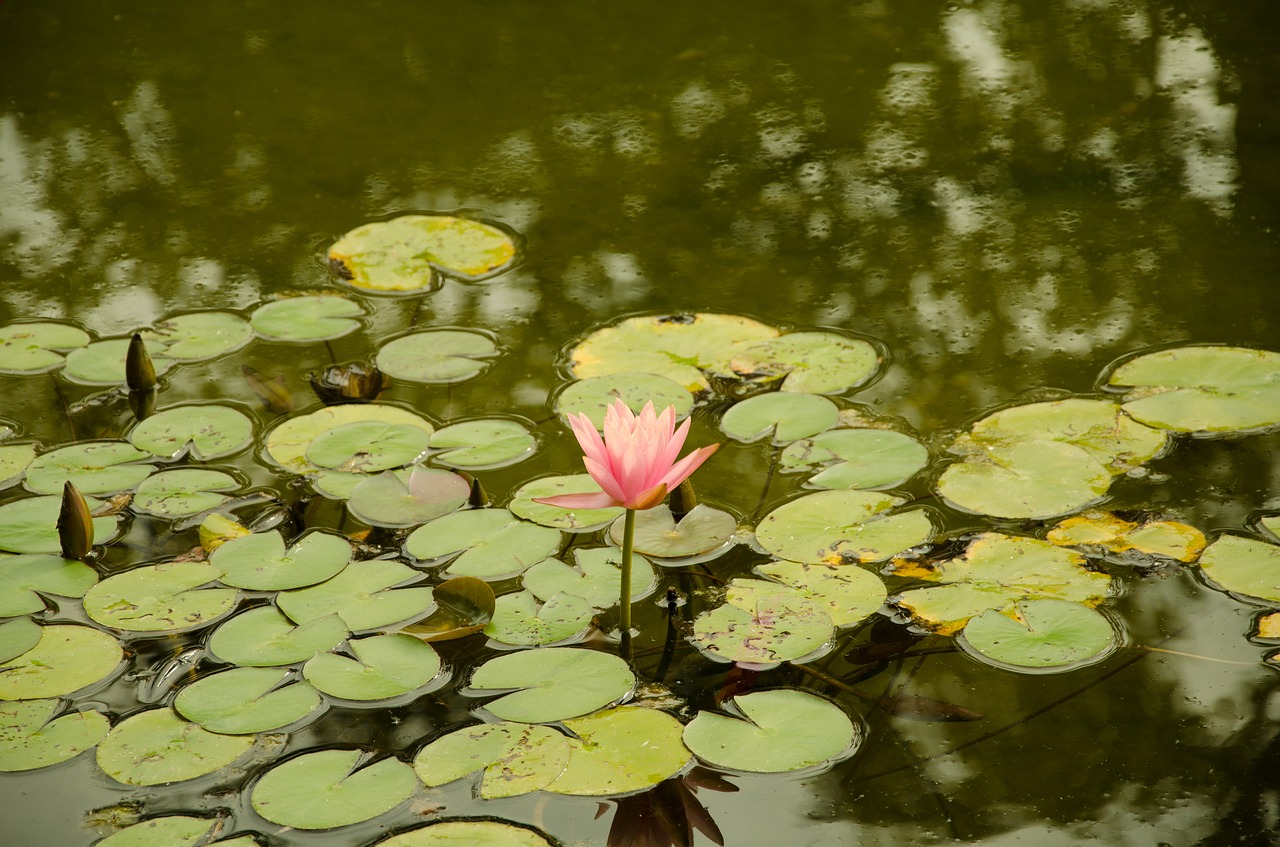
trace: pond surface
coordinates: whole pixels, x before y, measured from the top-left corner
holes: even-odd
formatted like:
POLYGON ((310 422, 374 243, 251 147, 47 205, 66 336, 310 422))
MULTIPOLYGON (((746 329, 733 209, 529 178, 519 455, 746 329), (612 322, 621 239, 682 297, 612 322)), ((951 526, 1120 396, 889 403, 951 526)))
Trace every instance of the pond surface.
MULTIPOLYGON (((0 7, 7 71, 0 92, 0 326, 35 319, 75 323, 99 339, 122 338, 181 312, 224 309, 247 317, 280 294, 337 292, 364 310, 356 331, 311 344, 264 341, 163 374, 156 405, 227 401, 251 418, 258 439, 288 413, 261 403, 243 369, 280 383, 297 414, 318 409, 307 375, 335 363, 370 362, 387 339, 436 326, 484 331, 500 351, 484 374, 448 385, 394 380, 378 402, 416 411, 434 426, 481 418, 513 419, 537 438, 537 451, 517 463, 476 473, 495 507, 534 477, 581 472, 579 453, 554 401, 575 378, 573 347, 629 316, 737 314, 784 332, 821 331, 871 343, 880 356, 871 378, 826 392, 851 419, 907 434, 928 449, 929 465, 888 488, 929 515, 931 536, 911 554, 935 562, 958 555, 975 532, 1042 538, 1061 516, 1093 507, 1274 543, 1257 521, 1280 511, 1280 420, 1201 438, 1174 432, 1170 447, 1109 480, 1097 501, 1031 517, 960 507, 937 489, 955 438, 995 409, 1074 397, 1121 400, 1101 387, 1120 358, 1188 343, 1280 350, 1275 278, 1280 267, 1280 117, 1275 4, 1104 0, 746 4, 344 3, 93 4, 7 0, 0 7), (478 283, 448 279, 428 295, 372 296, 346 286, 330 268, 327 251, 345 232, 407 213, 450 213, 517 233, 520 255, 510 268, 478 283)), ((866 662, 856 648, 888 644, 909 618, 899 606, 834 634, 820 657, 756 672, 714 662, 683 637, 692 620, 723 602, 722 584, 772 559, 747 536, 772 510, 808 492, 804 475, 778 471, 780 444, 733 441, 720 426, 744 388, 698 396, 689 445, 723 444, 694 478, 700 499, 734 515, 744 541, 704 564, 659 569, 656 595, 635 604, 637 676, 670 689, 649 698, 684 723, 736 693, 799 688, 835 701, 860 729, 861 746, 823 766, 771 776, 704 767, 683 778, 726 844, 1272 844, 1280 817, 1277 670, 1263 661, 1278 642, 1254 636, 1265 602, 1217 590, 1194 562, 1091 556, 1087 568, 1112 576, 1101 608, 1124 642, 1095 662, 1061 673, 1027 673, 981 661, 940 634, 866 662), (659 598, 668 586, 687 596, 675 639, 659 598)), ((478 634, 436 645, 447 672, 430 692, 370 708, 329 698, 320 717, 290 733, 259 733, 247 757, 193 780, 139 787, 106 776, 91 750, 53 766, 0 775, 8 845, 92 845, 119 824, 160 815, 226 816, 223 835, 254 834, 262 845, 360 845, 435 819, 486 817, 530 826, 565 844, 606 844, 616 815, 653 815, 656 793, 601 801, 546 792, 480 800, 472 778, 426 789, 373 820, 313 833, 260 818, 249 798, 264 771, 313 748, 361 749, 409 763, 429 740, 475 721, 476 699, 460 692, 473 669, 507 651, 478 634)), ((165 636, 103 626, 76 598, 45 596, 37 624, 85 624, 124 643, 125 665, 98 685, 61 693, 60 711, 99 711, 112 722, 170 704, 183 687, 227 666, 200 653, 213 626, 165 636), (165 689, 144 688, 175 656, 192 659, 165 689)), ((0 375, 0 417, 42 453, 70 441, 123 438, 135 420, 121 393, 54 375, 0 375)), ((373 530, 272 461, 259 445, 209 463, 283 504, 285 535, 320 528, 369 541, 364 555, 398 552, 407 529, 373 530)), ((177 557, 201 544, 195 525, 126 511, 125 533, 90 559, 100 579, 177 557)), ((874 556, 863 565, 895 594, 922 583, 874 556)), ((602 611, 586 648, 615 653, 616 609, 602 611)), ((239 608, 269 603, 270 591, 247 591, 239 608)), ((511 577, 491 581, 497 595, 520 590, 511 577)), ((4 503, 32 496, 15 478, 4 503)), ((600 532, 573 537, 576 546, 602 546, 600 532)))

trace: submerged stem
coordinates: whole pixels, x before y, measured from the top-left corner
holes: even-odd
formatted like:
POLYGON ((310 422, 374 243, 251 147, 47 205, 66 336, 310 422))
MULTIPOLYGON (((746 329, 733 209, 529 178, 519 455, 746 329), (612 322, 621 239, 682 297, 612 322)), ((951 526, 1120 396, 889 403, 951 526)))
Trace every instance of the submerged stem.
POLYGON ((631 581, 633 544, 636 510, 628 508, 625 512, 621 562, 620 609, 620 626, 622 643, 624 652, 628 652, 630 645, 631 621, 631 581))

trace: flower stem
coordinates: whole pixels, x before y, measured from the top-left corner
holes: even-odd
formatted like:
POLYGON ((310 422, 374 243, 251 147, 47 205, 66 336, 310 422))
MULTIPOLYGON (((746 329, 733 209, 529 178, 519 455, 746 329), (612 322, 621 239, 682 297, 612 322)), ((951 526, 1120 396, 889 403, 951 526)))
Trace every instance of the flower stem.
POLYGON ((627 509, 625 513, 621 562, 620 607, 620 622, 621 636, 625 644, 629 644, 631 629, 631 589, 632 557, 636 509, 627 509))

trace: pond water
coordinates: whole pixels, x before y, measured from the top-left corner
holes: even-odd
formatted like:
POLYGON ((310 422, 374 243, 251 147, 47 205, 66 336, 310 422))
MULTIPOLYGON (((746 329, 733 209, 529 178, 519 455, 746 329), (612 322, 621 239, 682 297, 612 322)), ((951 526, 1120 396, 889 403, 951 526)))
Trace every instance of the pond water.
MULTIPOLYGON (((378 401, 417 411, 434 426, 485 417, 516 420, 537 437, 537 451, 517 463, 476 473, 495 507, 534 477, 581 472, 579 451, 553 404, 574 377, 572 348, 628 316, 737 314, 785 332, 822 331, 873 344, 881 359, 870 378, 823 392, 858 421, 905 432, 929 449, 929 465, 888 487, 933 523, 917 554, 933 562, 958 555, 975 532, 1037 537, 1085 503, 1031 517, 960 507, 937 489, 955 437, 996 409, 1064 398, 1122 399, 1100 388, 1120 358, 1187 343, 1280 350, 1274 279, 1280 267, 1280 118, 1275 3, 1139 0, 790 3, 338 3, 94 4, 8 0, 0 8, 7 69, 0 107, 0 326, 35 319, 75 323, 98 339, 121 338, 181 312, 223 309, 246 317, 282 293, 338 293, 364 310, 356 331, 311 344, 264 341, 162 375, 156 406, 228 400, 252 419, 259 438, 283 417, 258 400, 243 368, 281 382, 297 413, 318 409, 307 375, 335 363, 370 362, 386 341, 416 328, 468 328, 488 333, 500 351, 484 374, 448 385, 394 380, 378 401), (327 251, 347 231, 404 214, 443 213, 493 223, 518 236, 520 255, 510 268, 478 283, 448 279, 428 294, 380 297, 351 289, 329 267, 327 251)), ((1265 603, 1218 590, 1194 562, 1091 556, 1088 567, 1113 578, 1101 608, 1124 642, 1098 661, 1061 673, 1027 673, 978 659, 941 634, 867 662, 857 648, 890 644, 908 616, 890 608, 831 637, 824 656, 756 672, 714 662, 685 638, 690 620, 721 604, 723 583, 773 559, 746 537, 775 508, 809 492, 803 475, 779 470, 780 444, 734 441, 720 423, 742 390, 699 395, 689 445, 723 444, 694 478, 700 499, 733 515, 745 541, 705 564, 658 569, 658 594, 635 605, 637 676, 670 689, 657 703, 685 723, 733 693, 799 688, 836 702, 861 730, 858 750, 792 774, 750 774, 704 766, 682 779, 714 825, 725 844, 1276 844, 1279 677, 1264 661, 1277 642, 1253 635, 1265 603), (687 597, 674 639, 658 597, 668 585, 687 597)), ((282 760, 318 748, 358 749, 410 763, 428 741, 475 721, 476 699, 460 691, 473 669, 508 651, 478 634, 435 645, 449 674, 422 696, 365 706, 327 699, 324 714, 287 734, 259 733, 247 757, 192 780, 138 787, 106 776, 90 751, 50 767, 0 774, 7 845, 93 845, 118 824, 166 814, 226 818, 220 839, 240 832, 272 845, 363 845, 431 820, 482 817, 527 825, 564 844, 604 844, 662 803, 688 809, 675 790, 598 800, 546 792, 480 800, 472 778, 426 789, 372 820, 315 832, 263 819, 250 802, 255 784, 282 760)), ((1280 438, 1274 390, 1263 424, 1201 438, 1175 432, 1168 448, 1103 485, 1102 508, 1274 543, 1257 521, 1280 511, 1280 438)), ((213 625, 174 635, 123 632, 92 618, 76 598, 46 595, 32 620, 108 632, 126 646, 124 665, 102 683, 59 694, 61 711, 99 711, 115 726, 228 665, 201 653, 213 625), (168 688, 142 690, 175 655, 189 657, 168 688)), ((135 419, 121 393, 55 375, 0 375, 0 417, 42 453, 70 441, 124 438, 135 419)), ((251 490, 281 499, 288 536, 316 527, 354 536, 368 528, 254 448, 211 461, 251 490)), ((196 527, 126 511, 125 533, 90 559, 100 579, 171 559, 201 544, 196 527)), ((923 584, 874 556, 864 565, 895 593, 923 584)), ((363 555, 396 552, 404 530, 375 530, 363 555)), ((247 590, 240 609, 269 602, 270 592, 247 590)), ((513 577, 492 582, 499 595, 520 589, 513 577)), ((597 630, 587 648, 618 652, 597 630)), ((32 495, 15 480, 4 503, 32 495)), ((616 609, 597 616, 604 631, 617 624, 616 609)), ((601 547, 600 532, 573 541, 601 547)))

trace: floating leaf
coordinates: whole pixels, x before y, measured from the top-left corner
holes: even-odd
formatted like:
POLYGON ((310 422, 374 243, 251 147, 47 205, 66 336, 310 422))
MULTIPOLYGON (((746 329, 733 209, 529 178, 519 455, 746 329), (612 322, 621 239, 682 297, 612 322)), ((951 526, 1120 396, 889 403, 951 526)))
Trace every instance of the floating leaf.
POLYGON ((533 502, 535 498, 543 498, 561 494, 598 492, 600 488, 587 473, 570 475, 544 477, 525 484, 514 492, 508 507, 515 515, 541 525, 571 532, 589 532, 603 527, 622 514, 620 506, 600 509, 572 510, 546 504, 533 502))
POLYGON ((320 696, 309 683, 295 681, 287 683, 289 672, 266 668, 236 668, 207 676, 183 688, 174 700, 174 708, 180 715, 212 732, 234 735, 250 734, 275 730, 297 722, 316 713, 323 706, 320 696))
POLYGON ((990 610, 969 620, 957 642, 971 654, 1002 667, 1017 669, 1066 671, 1099 661, 1115 649, 1118 643, 1116 632, 1106 617, 1090 607, 1064 600, 1037 599, 1020 601, 1015 608, 1002 611, 990 610))
POLYGON ((566 727, 576 736, 578 742, 572 744, 570 758, 564 772, 548 786, 547 790, 562 794, 599 797, 625 794, 651 787, 677 774, 689 764, 691 758, 681 739, 682 725, 669 714, 641 706, 624 705, 565 722, 566 727))
POLYGON ((188 453, 195 459, 205 461, 235 454, 252 443, 254 430, 253 424, 249 417, 241 411, 229 406, 213 404, 187 404, 165 408, 139 422, 129 433, 129 440, 135 447, 165 459, 176 459, 188 453))
POLYGON ((26 469, 36 457, 36 445, 32 443, 21 443, 17 444, 0 445, 0 490, 10 487, 18 483, 24 474, 26 469))
POLYGON ((249 318, 252 328, 259 337, 273 341, 305 343, 337 339, 360 328, 359 316, 364 314, 363 308, 357 303, 339 295, 306 295, 285 298, 260 305, 249 318))
POLYGON ((199 526, 198 530, 201 546, 205 553, 212 553, 218 546, 234 538, 250 534, 251 530, 231 518, 215 512, 205 516, 199 526))
POLYGON ((97 581, 97 572, 83 563, 51 555, 30 554, 0 558, 0 617, 11 617, 45 611, 45 603, 41 595, 65 597, 82 597, 97 581))
POLYGON ((117 670, 123 658, 123 652, 118 642, 108 634, 85 626, 67 625, 49 625, 43 627, 40 639, 31 649, 0 666, 0 700, 19 700, 58 697, 72 693, 104 680, 117 670))
MULTIPOLYGON (((548 559, 527 569, 522 580, 524 587, 544 602, 561 593, 581 596, 595 609, 607 609, 618 605, 621 589, 621 552, 618 548, 606 547, 602 548, 574 548, 573 554, 576 567, 572 567, 556 559, 548 559)), ((633 556, 631 589, 633 602, 651 594, 657 588, 657 575, 651 563, 641 556, 633 556)))
POLYGON ((159 321, 151 329, 142 332, 142 336, 148 345, 160 347, 167 358, 187 362, 208 360, 239 350, 253 339, 253 329, 243 317, 235 313, 215 311, 182 314, 159 321))
MULTIPOLYGON (((128 378, 126 365, 132 340, 131 336, 97 341, 72 351, 67 356, 63 373, 70 381, 86 385, 124 385, 128 378)), ((163 344, 150 351, 151 365, 155 375, 164 375, 174 362, 163 353, 163 344)))
POLYGON ((347 233, 329 248, 330 262, 340 263, 342 276, 352 287, 377 293, 417 293, 437 289, 433 269, 467 280, 478 280, 506 270, 515 258, 516 246, 512 236, 495 226, 464 218, 442 215, 404 215, 388 220, 366 224, 347 233))
POLYGON ((623 660, 611 654, 581 648, 551 647, 501 655, 489 660, 477 668, 470 679, 469 688, 472 694, 483 694, 488 691, 518 689, 485 703, 485 709, 500 719, 525 723, 544 723, 564 720, 586 714, 616 702, 630 694, 635 686, 635 676, 623 660))
MULTIPOLYGON (((215 819, 185 816, 166 816, 149 819, 124 828, 96 843, 93 847, 199 847, 207 833, 213 831, 219 822, 215 819)), ((223 847, 230 847, 231 842, 218 842, 223 847)))
POLYGON ((974 513, 1006 518, 1029 519, 1045 519, 1070 513, 1100 499, 1109 489, 1112 478, 1110 472, 1087 451, 1075 445, 1046 440, 1028 442, 989 449, 984 456, 951 465, 943 473, 937 483, 938 493, 960 509, 974 513))
POLYGON ((0 327, 0 373, 33 374, 54 370, 64 365, 64 352, 87 346, 91 340, 89 334, 78 327, 61 323, 37 321, 38 322, 15 323, 0 327))
POLYGON ((1223 534, 1205 549, 1200 558, 1199 564, 1204 575, 1216 585, 1226 591, 1280 605, 1280 546, 1238 535, 1223 534))
POLYGON ((131 490, 155 470, 153 465, 144 463, 152 456, 122 441, 89 441, 60 448, 38 456, 27 469, 25 486, 34 493, 49 495, 62 493, 65 483, 70 480, 82 493, 96 495, 131 490))
POLYGON ((441 786, 481 770, 480 795, 484 800, 516 796, 543 789, 562 773, 570 756, 570 738, 546 726, 504 722, 465 727, 437 738, 422 749, 414 759, 413 766, 419 778, 429 787, 441 786))
POLYGON ((707 390, 710 386, 703 372, 733 373, 729 364, 736 354, 754 342, 772 339, 779 334, 776 329, 745 317, 719 314, 695 314, 674 316, 636 316, 594 332, 575 347, 571 353, 570 369, 574 378, 583 379, 627 371, 641 371, 665 376, 692 392, 707 390))
POLYGON ((60 703, 55 699, 42 699, 0 704, 0 771, 7 772, 31 770, 66 761, 95 746, 107 733, 110 727, 108 719, 97 711, 74 712, 54 719, 60 703))
POLYGON ((432 589, 428 587, 398 587, 422 579, 421 572, 397 562, 377 559, 351 563, 328 581, 310 587, 281 592, 277 597, 277 605, 296 623, 303 624, 331 614, 337 614, 353 632, 377 629, 423 615, 433 607, 432 589))
POLYGON ((834 425, 838 417, 838 408, 830 399, 814 394, 770 393, 751 397, 734 404, 721 418, 721 429, 737 441, 752 442, 771 434, 773 444, 783 444, 812 436, 834 425))
MULTIPOLYGON (((678 562, 656 562, 660 564, 686 564, 711 558, 707 554, 718 555, 732 544, 737 530, 737 520, 729 513, 704 504, 698 504, 676 523, 668 505, 662 504, 653 508, 636 512, 633 542, 635 552, 660 559, 679 560, 678 562)), ((614 521, 610 528, 610 537, 615 545, 621 546, 624 527, 622 518, 614 521)))
POLYGON ((777 584, 739 578, 732 581, 724 604, 695 618, 691 641, 702 652, 719 660, 760 667, 772 667, 781 662, 802 659, 823 648, 834 633, 832 618, 824 605, 788 587, 777 584))
POLYGON ((790 444, 780 453, 779 466, 784 471, 793 472, 820 467, 824 468, 807 482, 808 486, 825 489, 871 489, 892 487, 902 484, 928 463, 928 450, 911 436, 891 430, 866 428, 833 429, 790 444))
POLYGON ((1193 562, 1207 544, 1203 533, 1191 526, 1173 521, 1151 520, 1140 523, 1126 521, 1113 514, 1104 512, 1091 512, 1061 521, 1047 535, 1047 540, 1056 545, 1097 549, 1113 554, 1139 554, 1162 557, 1182 562, 1193 562))
POLYGON ((331 696, 353 701, 368 701, 396 697, 421 688, 437 678, 443 669, 439 655, 430 645, 419 639, 402 632, 349 640, 348 646, 355 658, 350 658, 333 653, 319 653, 304 665, 304 674, 307 680, 318 689, 331 696))
POLYGON ((427 825, 398 834, 377 843, 377 847, 554 847, 553 843, 535 831, 515 824, 488 820, 451 820, 427 825))
POLYGON ((666 376, 639 371, 623 371, 580 380, 569 385, 555 398, 554 413, 561 418, 571 413, 587 415, 598 430, 602 430, 606 409, 620 398, 635 413, 639 415, 646 403, 652 402, 656 410, 674 407, 677 420, 687 417, 693 409, 694 397, 686 387, 666 376))
POLYGON ((43 628, 27 617, 21 617, 0 623, 0 664, 7 663, 33 648, 41 639, 43 628))
POLYGON ((1280 515, 1272 515, 1270 516, 1265 516, 1259 519, 1259 525, 1263 532, 1269 534, 1274 540, 1280 540, 1280 515))
POLYGON ((392 405, 375 403, 324 407, 314 412, 293 417, 274 427, 266 436, 266 453, 268 458, 286 471, 297 474, 315 473, 322 469, 307 460, 306 455, 313 441, 325 432, 351 423, 375 421, 393 425, 409 425, 423 430, 429 438, 435 428, 419 415, 392 405))
POLYGON ((368 478, 353 489, 347 503, 348 510, 354 517, 373 526, 400 527, 416 526, 454 511, 468 502, 471 487, 466 480, 452 472, 418 466, 413 468, 406 483, 390 470, 368 478))
POLYGON ((221 577, 221 570, 205 562, 189 561, 175 561, 149 566, 141 566, 110 577, 94 586, 84 596, 84 608, 90 618, 101 625, 134 632, 177 632, 203 626, 231 612, 237 601, 240 592, 231 588, 204 587, 221 577))
POLYGON ((859 567, 819 565, 783 561, 757 566, 756 572, 789 587, 824 606, 836 627, 848 627, 865 619, 879 610, 887 598, 887 591, 881 579, 876 575, 859 567))
MULTIPOLYGON (((57 526, 63 498, 57 494, 23 499, 0 506, 0 549, 21 553, 58 553, 61 548, 57 526)), ((101 544, 108 544, 118 532, 119 516, 108 515, 92 519, 94 538, 101 544)), ((89 498, 85 498, 91 511, 99 507, 102 502, 89 498)))
POLYGON ((972 539, 964 555, 925 568, 909 563, 894 562, 893 574, 929 579, 941 585, 906 590, 891 600, 912 614, 918 624, 942 634, 954 634, 972 617, 989 610, 1009 610, 1022 600, 1057 599, 1086 604, 1097 604, 1110 590, 1110 577, 1086 569, 1084 556, 1038 539, 985 533, 972 539))
POLYGON ((762 519, 756 529, 757 540, 766 550, 779 558, 797 562, 837 564, 882 561, 929 540, 933 533, 933 525, 927 513, 920 509, 894 514, 888 512, 904 503, 902 499, 885 494, 857 491, 823 491, 803 496, 776 508, 762 519))
POLYGON ((251 798, 253 810, 272 823, 303 830, 322 830, 358 823, 378 816, 400 805, 416 791, 418 783, 411 767, 391 756, 363 767, 358 766, 372 754, 359 750, 323 750, 297 756, 271 769, 253 787, 251 798))
POLYGON ((560 594, 549 597, 545 604, 540 605, 532 592, 523 591, 497 597, 493 618, 484 630, 485 634, 499 642, 520 646, 537 646, 568 640, 582 635, 591 627, 595 610, 587 599, 576 595, 560 594))
POLYGON ((276 666, 302 663, 318 653, 324 653, 338 646, 348 635, 347 625, 335 614, 326 615, 296 626, 272 605, 248 610, 222 623, 214 632, 209 642, 209 651, 220 660, 242 666, 276 666))
POLYGON ((517 421, 498 419, 484 419, 454 424, 438 430, 431 436, 429 445, 435 453, 432 458, 433 462, 449 467, 470 470, 481 470, 502 467, 518 462, 531 455, 536 447, 536 439, 517 421))
POLYGON ((502 579, 520 574, 528 567, 554 554, 561 544, 562 536, 558 530, 520 520, 505 509, 471 509, 446 515, 430 522, 411 533, 405 543, 405 552, 428 565, 453 559, 446 571, 453 576, 469 576, 490 580, 502 579))
POLYGON ((209 557, 210 564, 222 571, 221 582, 239 588, 264 591, 293 589, 317 584, 331 578, 347 566, 353 552, 350 543, 345 537, 323 530, 307 532, 286 550, 284 539, 280 532, 258 533, 231 539, 218 547, 209 557))
POLYGON ((490 336, 479 332, 466 330, 441 329, 417 332, 401 336, 383 344, 376 357, 376 367, 391 377, 411 382, 426 383, 454 383, 477 377, 492 365, 489 360, 499 355, 499 349, 490 336))
POLYGON ((119 782, 130 785, 147 786, 183 781, 206 775, 229 765, 250 749, 253 738, 211 733, 198 725, 183 720, 169 708, 146 711, 133 715, 114 727, 97 747, 97 764, 106 774, 119 782))
POLYGON ((1271 427, 1280 424, 1280 353, 1228 346, 1189 346, 1164 350, 1140 356, 1123 363, 1110 374, 1106 385, 1119 388, 1136 387, 1125 396, 1124 410, 1138 420, 1149 425, 1182 432, 1237 432, 1271 427))
POLYGON ((195 468, 183 468, 154 474, 140 484, 130 504, 134 512, 164 518, 175 518, 193 515, 218 507, 230 499, 224 492, 236 490, 242 485, 233 475, 219 471, 195 468))
POLYGON ((492 587, 476 577, 463 576, 449 579, 433 588, 433 594, 438 609, 426 619, 405 627, 403 631, 426 641, 452 640, 479 632, 492 620, 496 606, 496 600, 492 587))
POLYGON ((860 741, 861 732, 845 712, 832 702, 804 691, 780 689, 736 695, 730 702, 745 720, 701 710, 683 730, 683 741, 699 759, 715 767, 754 773, 781 773, 824 765, 844 755, 860 741))
POLYGON ((378 421, 358 421, 329 429, 312 440, 305 454, 307 461, 321 468, 358 473, 374 473, 384 470, 414 464, 426 451, 430 435, 418 426, 407 424, 395 424, 378 421))
POLYGON ((716 372, 723 375, 733 375, 751 382, 779 381, 782 392, 821 394, 836 394, 864 384, 874 375, 879 363, 879 352, 869 342, 827 332, 796 332, 758 342, 734 352, 726 368, 716 368, 716 372))

